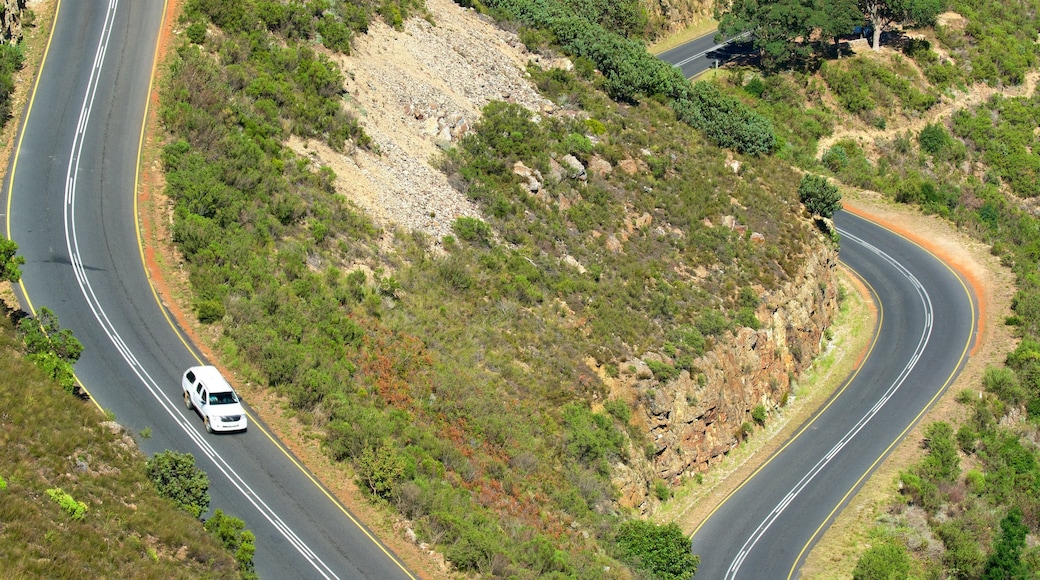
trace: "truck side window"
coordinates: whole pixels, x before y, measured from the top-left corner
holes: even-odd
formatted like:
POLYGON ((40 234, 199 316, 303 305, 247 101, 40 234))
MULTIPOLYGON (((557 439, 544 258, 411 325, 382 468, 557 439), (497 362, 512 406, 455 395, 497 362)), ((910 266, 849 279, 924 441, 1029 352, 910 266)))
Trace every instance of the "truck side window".
POLYGON ((191 371, 188 371, 186 375, 187 380, 191 383, 193 384, 196 382, 196 378, 195 374, 191 371))

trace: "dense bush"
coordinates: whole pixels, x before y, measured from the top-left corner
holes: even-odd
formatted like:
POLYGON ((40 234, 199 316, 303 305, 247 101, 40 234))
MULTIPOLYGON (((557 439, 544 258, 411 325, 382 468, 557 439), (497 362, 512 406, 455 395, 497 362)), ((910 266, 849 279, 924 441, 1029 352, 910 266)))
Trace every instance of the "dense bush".
POLYGON ((798 188, 799 198, 811 215, 831 218, 835 211, 841 210, 841 195, 837 187, 829 182, 826 177, 811 174, 803 176, 798 188))
POLYGON ((705 133, 708 139, 722 147, 753 155, 765 155, 772 152, 776 144, 772 123, 735 99, 722 94, 716 86, 703 80, 694 84, 688 99, 677 99, 673 105, 679 118, 705 133))
POLYGON ((0 236, 0 281, 4 281, 16 283, 20 280, 21 272, 19 267, 25 263, 25 257, 17 255, 18 246, 15 242, 0 236))
POLYGON ((76 381, 72 366, 79 358, 84 348, 80 341, 74 337, 70 329, 60 327, 56 314, 46 307, 41 307, 35 318, 27 317, 19 321, 17 329, 23 343, 27 358, 44 371, 68 393, 75 393, 76 381))
POLYGON ((853 572, 853 580, 890 580, 898 578, 905 578, 909 576, 911 561, 909 556, 903 548, 892 544, 884 543, 870 548, 860 557, 853 572))
MULTIPOLYGON (((582 10, 576 14, 563 2, 558 3, 547 0, 488 0, 488 6, 501 10, 527 25, 550 31, 561 47, 577 56, 591 60, 604 77, 603 87, 611 97, 623 102, 636 103, 640 97, 659 95, 671 100, 673 108, 680 119, 705 132, 709 140, 721 146, 756 155, 772 153, 775 143, 772 124, 734 98, 722 95, 708 83, 697 83, 702 87, 691 90, 689 83, 678 69, 649 54, 641 43, 627 39, 605 28, 598 22, 582 17, 582 10)), ((623 13, 631 2, 613 3, 623 13)), ((598 8, 600 3, 590 3, 598 8)))
POLYGON ((921 81, 909 72, 904 75, 871 59, 854 58, 824 63, 820 70, 821 75, 844 109, 876 124, 883 120, 885 113, 899 106, 908 114, 919 114, 928 110, 938 102, 938 96, 932 88, 920 89, 921 81))
POLYGON ((0 126, 5 125, 12 113, 12 105, 11 101, 15 86, 14 81, 14 73, 21 69, 24 63, 24 57, 21 44, 5 43, 0 44, 0 126))
POLYGON ((216 509, 212 517, 205 521, 204 528, 209 532, 217 536, 228 551, 233 554, 238 565, 241 576, 244 580, 254 580, 260 577, 255 572, 253 560, 255 552, 255 535, 246 528, 243 520, 224 514, 221 509, 216 509))
POLYGON ((189 453, 168 450, 152 456, 146 463, 146 473, 153 483, 160 495, 173 501, 175 505, 188 512, 198 519, 209 509, 209 479, 205 472, 195 466, 195 458, 189 453))
POLYGON ((664 580, 686 580, 695 575, 701 559, 691 553, 689 540, 676 523, 660 525, 640 520, 633 520, 623 524, 618 532, 617 543, 621 558, 653 578, 664 580))
POLYGON ((933 155, 937 155, 952 144, 952 140, 950 136, 943 125, 938 123, 929 123, 919 132, 918 139, 923 150, 933 155))

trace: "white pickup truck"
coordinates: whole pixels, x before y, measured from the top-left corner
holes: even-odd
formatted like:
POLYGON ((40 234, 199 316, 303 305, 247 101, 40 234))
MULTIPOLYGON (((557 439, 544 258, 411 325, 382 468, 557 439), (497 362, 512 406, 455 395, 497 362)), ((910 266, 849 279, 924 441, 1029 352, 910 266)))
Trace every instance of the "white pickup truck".
POLYGON ((225 431, 245 431, 247 427, 247 416, 238 396, 215 366, 196 366, 188 369, 183 375, 182 382, 184 401, 187 408, 196 410, 202 417, 208 432, 225 431))

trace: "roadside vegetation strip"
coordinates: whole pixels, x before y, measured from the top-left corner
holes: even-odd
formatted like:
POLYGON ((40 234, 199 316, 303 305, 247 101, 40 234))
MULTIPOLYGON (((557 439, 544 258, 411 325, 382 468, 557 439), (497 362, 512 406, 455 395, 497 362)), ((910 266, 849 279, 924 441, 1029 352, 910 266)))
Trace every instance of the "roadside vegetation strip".
POLYGON ((216 537, 206 532, 199 521, 160 498, 145 474, 144 459, 133 443, 134 434, 126 433, 113 423, 103 423, 99 412, 66 392, 19 354, 22 349, 12 325, 13 305, 8 304, 0 325, 0 401, 5 409, 0 436, 0 474, 7 483, 0 506, 0 541, 5 547, 0 556, 5 574, 14 577, 63 577, 87 567, 101 577, 172 577, 225 578, 235 574, 236 564, 216 537), (56 503, 52 503, 45 493, 52 488, 56 503))

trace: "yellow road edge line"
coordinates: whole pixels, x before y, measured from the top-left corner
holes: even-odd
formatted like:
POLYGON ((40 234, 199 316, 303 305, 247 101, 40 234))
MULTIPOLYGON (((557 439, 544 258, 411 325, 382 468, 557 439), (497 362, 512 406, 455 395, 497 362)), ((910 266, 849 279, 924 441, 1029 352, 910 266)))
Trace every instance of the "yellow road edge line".
POLYGON ((769 458, 734 489, 714 508, 709 513, 694 530, 690 536, 691 540, 709 519, 748 483, 763 470, 800 436, 813 425, 848 388, 854 381, 864 364, 870 357, 877 343, 884 317, 883 308, 873 287, 856 272, 842 262, 843 266, 853 275, 861 281, 867 289, 878 309, 878 319, 874 329, 874 335, 867 352, 854 370, 839 389, 832 394, 826 404, 820 409, 795 433, 787 440, 783 446, 772 453, 769 458))
MULTIPOLYGON (((57 0, 54 15, 51 24, 51 28, 41 61, 35 77, 24 117, 18 133, 18 138, 13 153, 14 157, 10 172, 5 213, 5 236, 11 240, 11 211, 13 200, 13 191, 18 163, 25 132, 25 128, 28 124, 33 108, 43 70, 48 58, 51 45, 54 38, 61 7, 61 0, 57 0)), ((36 311, 28 292, 22 280, 20 278, 17 283, 26 302, 26 306, 32 316, 36 317, 36 311)), ((73 377, 80 389, 88 395, 91 401, 103 415, 105 412, 74 373, 73 377)))
MULTIPOLYGON (((26 112, 22 121, 22 125, 19 129, 18 139, 14 151, 14 157, 8 182, 8 188, 5 219, 6 237, 11 240, 11 212, 13 200, 13 190, 18 162, 24 137, 25 128, 28 124, 31 115, 44 67, 47 61, 51 45, 54 38, 61 7, 61 0, 57 0, 54 16, 51 24, 51 28, 41 61, 36 75, 26 108, 26 112)), ((18 283, 22 293, 26 300, 30 313, 35 317, 35 310, 22 281, 19 279, 18 283)))
MULTIPOLYGON (((930 411, 938 399, 946 392, 950 385, 960 373, 970 350, 977 329, 976 308, 976 303, 965 281, 965 277, 927 248, 899 233, 872 220, 867 220, 916 246, 935 259, 947 269, 958 281, 965 293, 971 306, 971 318, 970 331, 957 363, 949 376, 925 406, 906 427, 875 460, 839 501, 801 549, 788 574, 788 580, 794 577, 801 559, 815 539, 828 524, 842 506, 867 477, 887 456, 895 446, 899 444, 910 430, 917 426, 919 422, 926 413, 930 411)), ((858 214, 853 214, 862 219, 868 219, 858 214)))

